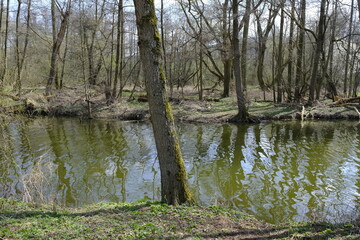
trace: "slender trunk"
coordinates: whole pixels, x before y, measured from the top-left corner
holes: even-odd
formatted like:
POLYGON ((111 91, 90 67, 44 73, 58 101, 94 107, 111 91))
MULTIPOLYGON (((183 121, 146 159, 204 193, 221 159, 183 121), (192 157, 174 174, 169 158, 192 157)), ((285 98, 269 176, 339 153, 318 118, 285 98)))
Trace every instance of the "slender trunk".
MULTIPOLYGON (((112 65, 114 58, 114 40, 115 22, 115 10, 112 14, 111 40, 111 44, 110 61, 109 68, 107 72, 107 76, 104 88, 105 97, 107 102, 107 104, 109 104, 113 101, 111 89, 112 84, 113 80, 113 63, 112 65)), ((116 2, 114 2, 114 9, 116 6, 116 2)))
POLYGON ((160 13, 160 24, 161 36, 162 42, 161 40, 162 46, 163 56, 164 66, 164 70, 165 76, 168 80, 169 78, 167 68, 167 58, 165 44, 165 38, 164 21, 164 0, 161 0, 160 13))
MULTIPOLYGON (((48 75, 48 80, 46 88, 46 95, 50 95, 52 92, 52 85, 56 77, 57 63, 57 59, 60 49, 61 45, 63 41, 68 23, 69 15, 70 17, 71 0, 69 0, 66 5, 66 11, 61 13, 62 17, 62 21, 60 25, 60 27, 55 40, 53 43, 51 59, 49 77, 48 75)), ((52 20, 56 22, 55 14, 55 12, 53 16, 52 15, 52 20)), ((53 3, 56 0, 52 0, 53 3)))
POLYGON ((236 117, 236 121, 244 122, 248 121, 248 113, 246 107, 245 97, 244 95, 242 81, 241 76, 240 63, 239 30, 239 25, 238 0, 233 0, 233 38, 232 45, 233 43, 234 63, 234 72, 236 91, 237 97, 238 113, 236 117))
POLYGON ((264 73, 264 64, 266 48, 267 47, 266 45, 268 37, 273 27, 275 18, 278 13, 278 8, 274 9, 270 8, 269 13, 269 15, 264 32, 262 28, 263 24, 260 19, 260 16, 256 15, 255 15, 257 23, 258 44, 257 63, 257 76, 260 88, 265 91, 264 73))
MULTIPOLYGON (((351 51, 351 45, 352 35, 353 23, 354 5, 354 0, 352 0, 351 3, 351 9, 350 14, 349 27, 347 43, 347 50, 345 64, 345 70, 344 83, 344 87, 343 92, 345 96, 347 95, 348 81, 348 76, 349 62, 351 51)), ((350 91, 349 92, 350 94, 350 91)))
POLYGON ((358 52, 354 53, 351 60, 350 73, 349 80, 350 78, 349 85, 349 92, 348 90, 349 96, 356 97, 356 92, 352 93, 354 92, 351 90, 355 89, 355 79, 353 82, 354 77, 354 73, 355 61, 357 53, 358 52))
POLYGON ((140 54, 143 67, 151 118, 158 155, 161 175, 161 190, 162 200, 169 204, 175 205, 193 201, 189 191, 188 184, 186 177, 186 171, 182 157, 173 117, 171 107, 166 97, 165 88, 165 76, 162 67, 162 61, 161 40, 157 28, 157 23, 154 2, 152 1, 134 0, 138 31, 140 54))
POLYGON ((230 44, 228 30, 228 12, 229 0, 225 0, 223 4, 222 13, 222 51, 223 65, 224 85, 223 90, 222 97, 229 97, 230 95, 230 91, 231 71, 231 63, 230 44))
POLYGON ((243 86, 243 91, 246 92, 247 90, 247 57, 248 41, 248 37, 250 20, 251 2, 251 0, 246 0, 246 4, 244 17, 243 21, 244 23, 243 30, 243 34, 241 50, 241 75, 243 86))
POLYGON ((203 55, 203 48, 202 44, 203 40, 203 19, 201 15, 200 18, 200 24, 199 41, 199 45, 200 49, 199 56, 199 67, 198 84, 198 96, 200 101, 203 100, 203 60, 204 62, 203 55))
POLYGON ((112 97, 113 99, 116 97, 117 93, 117 91, 120 68, 121 48, 121 29, 122 9, 122 0, 119 0, 118 4, 117 19, 117 25, 116 44, 115 63, 114 83, 112 93, 112 97))
POLYGON ((273 37, 272 42, 273 42, 272 47, 272 51, 271 72, 272 79, 271 83, 273 96, 273 102, 276 103, 276 86, 275 65, 276 59, 275 55, 276 49, 276 28, 273 28, 273 32, 272 37, 273 37))
POLYGON ((16 48, 16 55, 17 69, 16 82, 16 86, 17 96, 20 96, 21 94, 22 85, 21 80, 21 76, 24 63, 26 57, 27 49, 29 41, 30 24, 31 10, 31 5, 32 1, 28 0, 27 12, 26 19, 26 30, 25 34, 24 45, 22 49, 20 49, 20 45, 19 40, 21 34, 20 33, 19 27, 20 23, 21 7, 21 0, 18 0, 18 4, 16 20, 16 38, 15 42, 16 48))
POLYGON ((277 62, 276 76, 277 90, 277 102, 280 103, 282 102, 283 86, 282 82, 283 64, 283 42, 284 22, 284 18, 285 20, 284 11, 284 2, 281 2, 281 11, 280 24, 279 41, 278 45, 277 62))
POLYGON ((334 63, 333 59, 334 53, 334 46, 336 34, 336 28, 338 12, 338 1, 334 1, 334 5, 333 9, 334 15, 331 24, 331 34, 329 47, 328 52, 328 58, 326 62, 325 70, 327 71, 328 68, 330 74, 326 75, 328 92, 331 94, 331 98, 335 101, 335 96, 338 96, 336 86, 333 79, 333 67, 334 63))
MULTIPOLYGON (((7 51, 8 46, 8 42, 9 24, 9 8, 10 2, 11 1, 7 0, 6 12, 5 25, 5 31, 4 38, 3 43, 4 41, 3 56, 2 64, 0 67, 0 91, 2 91, 4 87, 5 77, 6 79, 7 67, 7 55, 8 49, 7 51)), ((3 10, 3 0, 1 3, 1 13, 3 10)))
POLYGON ((303 81, 304 75, 303 62, 303 58, 305 50, 305 30, 304 30, 306 18, 306 0, 301 0, 300 7, 300 22, 301 26, 299 30, 298 42, 297 49, 296 72, 295 81, 295 90, 294 97, 296 102, 300 102, 301 98, 300 88, 303 81))
POLYGON ((62 64, 60 77, 59 82, 59 88, 62 89, 63 87, 63 81, 65 73, 65 68, 66 60, 68 49, 68 39, 69 31, 67 28, 65 39, 65 45, 64 52, 62 58, 62 64))
MULTIPOLYGON (((289 38, 288 59, 288 76, 287 83, 288 85, 286 89, 287 91, 287 98, 290 103, 292 100, 292 90, 293 70, 293 57, 294 39, 293 41, 294 35, 294 21, 291 17, 290 22, 289 38)), ((291 0, 291 15, 294 16, 295 14, 295 0, 291 0)))
POLYGON ((15 43, 16 49, 16 56, 17 70, 16 81, 15 81, 17 96, 20 96, 21 94, 21 64, 20 47, 19 40, 20 36, 19 27, 20 23, 21 5, 22 4, 21 0, 18 0, 17 10, 16 19, 15 29, 16 35, 15 43))
POLYGON ((316 86, 318 79, 319 76, 318 71, 320 62, 321 54, 323 51, 324 42, 325 34, 325 26, 326 22, 325 7, 327 0, 321 0, 320 13, 319 21, 317 29, 316 49, 315 50, 314 57, 312 65, 312 70, 309 89, 309 101, 310 103, 314 101, 315 99, 315 94, 316 86))

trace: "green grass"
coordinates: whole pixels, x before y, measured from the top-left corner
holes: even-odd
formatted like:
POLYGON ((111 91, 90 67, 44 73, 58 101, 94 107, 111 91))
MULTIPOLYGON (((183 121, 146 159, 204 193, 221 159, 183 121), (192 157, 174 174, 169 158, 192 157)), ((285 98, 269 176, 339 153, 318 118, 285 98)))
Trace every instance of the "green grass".
POLYGON ((204 239, 208 238, 229 239, 239 239, 243 238, 260 239, 360 239, 359 223, 349 223, 338 225, 323 223, 290 223, 279 225, 266 224, 240 212, 226 209, 218 206, 203 207, 197 206, 179 206, 175 207, 156 202, 141 201, 134 203, 103 203, 85 206, 81 208, 65 208, 57 206, 41 205, 34 205, 9 199, 0 198, 0 239, 166 239, 204 239))

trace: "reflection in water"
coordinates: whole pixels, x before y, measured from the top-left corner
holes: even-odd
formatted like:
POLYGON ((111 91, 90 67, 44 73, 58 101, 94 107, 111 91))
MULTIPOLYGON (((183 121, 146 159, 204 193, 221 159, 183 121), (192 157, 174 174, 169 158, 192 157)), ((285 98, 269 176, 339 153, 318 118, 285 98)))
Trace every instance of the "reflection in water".
MULTIPOLYGON (((315 217, 326 217, 328 221, 353 216, 360 200, 360 138, 358 122, 306 122, 302 125, 298 122, 265 123, 256 125, 201 125, 179 124, 180 139, 190 184, 199 202, 206 204, 220 204, 241 210, 269 222, 280 222, 288 220, 311 220, 315 217)), ((105 201, 134 201, 141 198, 160 199, 160 185, 155 147, 150 123, 134 123, 114 121, 89 121, 81 122, 75 119, 60 119, 44 118, 32 120, 19 119, 8 124, 1 118, 0 155, 0 197, 23 197, 27 194, 32 195, 32 200, 44 201, 44 199, 72 206, 105 201), (30 189, 42 189, 34 193, 30 189)))

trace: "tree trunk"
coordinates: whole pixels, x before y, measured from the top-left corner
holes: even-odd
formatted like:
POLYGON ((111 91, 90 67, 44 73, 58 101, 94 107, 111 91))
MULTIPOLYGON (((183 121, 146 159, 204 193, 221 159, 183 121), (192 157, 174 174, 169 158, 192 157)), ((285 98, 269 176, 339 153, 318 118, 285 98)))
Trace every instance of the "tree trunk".
POLYGON ((326 72, 328 69, 329 73, 325 75, 327 82, 327 88, 328 93, 330 93, 332 99, 335 101, 335 96, 337 96, 338 95, 335 82, 334 79, 333 73, 334 59, 334 48, 336 33, 336 28, 338 12, 338 2, 334 0, 333 5, 333 18, 331 24, 331 33, 330 42, 328 50, 328 56, 327 60, 325 64, 325 68, 326 72))
POLYGON ((117 25, 116 44, 115 63, 115 64, 114 83, 112 92, 111 96, 113 101, 114 99, 117 94, 117 89, 119 76, 120 58, 121 53, 120 52, 120 46, 121 24, 122 6, 122 0, 120 0, 118 1, 117 20, 117 25))
POLYGON ((231 62, 230 45, 230 41, 228 31, 228 10, 229 0, 225 0, 222 6, 222 50, 223 72, 223 83, 224 81, 222 97, 228 97, 230 96, 230 92, 231 70, 231 62))
POLYGON ((248 41, 248 37, 250 20, 251 2, 251 0, 246 0, 246 4, 244 17, 243 21, 244 23, 243 30, 243 34, 241 50, 241 75, 243 86, 243 91, 246 92, 247 90, 247 57, 248 41))
MULTIPOLYGON (((354 4, 354 0, 352 0, 351 3, 350 18, 349 23, 349 27, 347 43, 347 48, 345 64, 345 70, 344 83, 344 87, 343 92, 345 96, 347 95, 348 81, 348 73, 350 56, 352 51, 351 50, 352 31, 353 27, 353 22, 354 4)), ((350 90, 349 93, 350 95, 350 90)), ((352 84, 348 84, 350 85, 352 84)), ((350 87, 352 86, 348 86, 350 87)))
POLYGON ((64 52, 62 57, 62 61, 61 72, 59 82, 59 89, 62 89, 63 87, 63 83, 65 72, 65 68, 66 60, 68 49, 68 40, 69 32, 67 28, 65 39, 65 47, 64 52))
POLYGON ((269 15, 266 26, 264 32, 262 28, 263 24, 260 19, 261 16, 257 15, 255 15, 257 23, 258 44, 257 63, 257 76, 260 88, 265 91, 265 83, 263 74, 264 70, 264 64, 267 40, 270 32, 273 28, 274 22, 279 10, 278 8, 272 9, 272 5, 269 9, 269 15))
MULTIPOLYGON (((287 89, 287 97, 288 101, 292 102, 292 91, 293 71, 293 58, 294 38, 294 21, 291 17, 290 22, 289 38, 288 57, 288 78, 287 83, 288 85, 286 89, 287 89)), ((295 14, 295 0, 291 0, 291 15, 294 16, 295 14)))
MULTIPOLYGON (((55 41, 53 42, 52 53, 51 57, 50 70, 45 93, 46 95, 50 95, 52 92, 52 86, 54 81, 56 77, 57 63, 57 59, 60 49, 61 45, 63 41, 68 23, 69 15, 70 17, 71 0, 69 0, 66 4, 66 8, 65 12, 61 12, 62 17, 62 21, 60 25, 60 28, 55 38, 55 41)), ((55 14, 56 13, 52 13, 52 21, 54 22, 56 21, 55 14)), ((55 7, 55 0, 52 0, 52 1, 55 7)), ((53 31, 55 30, 54 28, 53 31)))
POLYGON ((237 98, 238 112, 238 113, 234 120, 240 122, 247 122, 248 120, 248 113, 247 111, 245 97, 243 92, 243 88, 241 76, 240 65, 240 58, 239 35, 239 25, 238 0, 233 0, 233 38, 232 45, 233 43, 234 63, 234 70, 235 82, 237 98))
MULTIPOLYGON (((3 56, 4 56, 1 63, 0 70, 0 91, 2 91, 4 87, 5 77, 6 79, 7 65, 7 54, 8 42, 9 24, 9 12, 10 6, 9 8, 10 2, 11 1, 7 0, 6 12, 5 25, 5 33, 3 43, 4 41, 3 56)), ((3 1, 1 1, 1 14, 3 11, 3 1)))
POLYGON ((20 42, 19 44, 20 36, 19 26, 20 24, 21 6, 21 2, 22 1, 18 0, 18 4, 16 20, 16 50, 17 73, 16 78, 16 86, 17 96, 19 96, 20 98, 22 88, 21 77, 23 67, 29 41, 30 24, 31 4, 32 0, 28 0, 27 12, 26 21, 26 31, 25 35, 24 44, 22 51, 20 49, 20 42))
POLYGON ((327 0, 321 0, 320 13, 319 21, 317 29, 317 33, 316 46, 315 53, 312 65, 312 72, 310 81, 309 92, 309 101, 310 103, 314 101, 315 99, 315 94, 316 86, 319 74, 318 71, 320 62, 321 54, 323 51, 325 35, 325 26, 326 22, 325 7, 327 0))
POLYGON ((301 0, 300 7, 300 24, 301 26, 299 30, 299 36, 297 48, 297 56, 296 69, 295 84, 295 88, 294 99, 296 102, 300 102, 301 96, 300 89, 300 85, 302 84, 304 76, 303 67, 303 57, 305 50, 305 31, 304 26, 305 28, 306 14, 306 0, 301 0))
POLYGON ((283 91, 282 87, 283 87, 282 81, 283 65, 283 42, 284 22, 284 2, 281 2, 281 10, 279 39, 278 47, 277 60, 276 79, 275 79, 277 86, 277 103, 281 103, 282 101, 282 97, 283 91))
POLYGON ((158 33, 154 2, 152 1, 134 0, 138 31, 140 54, 141 60, 143 65, 145 81, 152 123, 157 150, 161 174, 161 189, 162 201, 173 205, 180 204, 192 201, 192 197, 189 190, 186 175, 186 171, 182 157, 179 143, 175 127, 171 106, 166 98, 165 89, 165 76, 163 72, 161 54, 162 56, 160 34, 158 33))
POLYGON ((203 18, 204 17, 200 16, 200 20, 199 39, 199 65, 198 84, 198 97, 201 102, 203 99, 203 60, 204 62, 203 53, 203 48, 202 44, 203 40, 203 18))

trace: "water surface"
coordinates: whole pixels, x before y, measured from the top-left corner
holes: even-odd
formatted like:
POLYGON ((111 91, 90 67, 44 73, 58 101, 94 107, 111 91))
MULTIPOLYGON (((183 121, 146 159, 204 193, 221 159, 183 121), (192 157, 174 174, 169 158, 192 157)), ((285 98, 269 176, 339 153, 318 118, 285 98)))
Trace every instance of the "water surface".
MULTIPOLYGON (((341 121, 331 122, 291 122, 264 123, 256 125, 202 124, 178 124, 178 130, 191 188, 198 201, 204 205, 217 204, 234 208, 254 215, 259 219, 274 223, 290 220, 300 221, 317 220, 345 221, 356 216, 360 197, 360 126, 358 122, 341 121)), ((0 163, 0 197, 10 197, 41 201, 55 202, 69 206, 78 206, 95 202, 116 201, 135 201, 142 198, 158 200, 160 196, 160 177, 151 126, 149 123, 139 123, 101 120, 83 121, 72 119, 38 118, 40 119, 23 119, 1 124, 0 163)))

